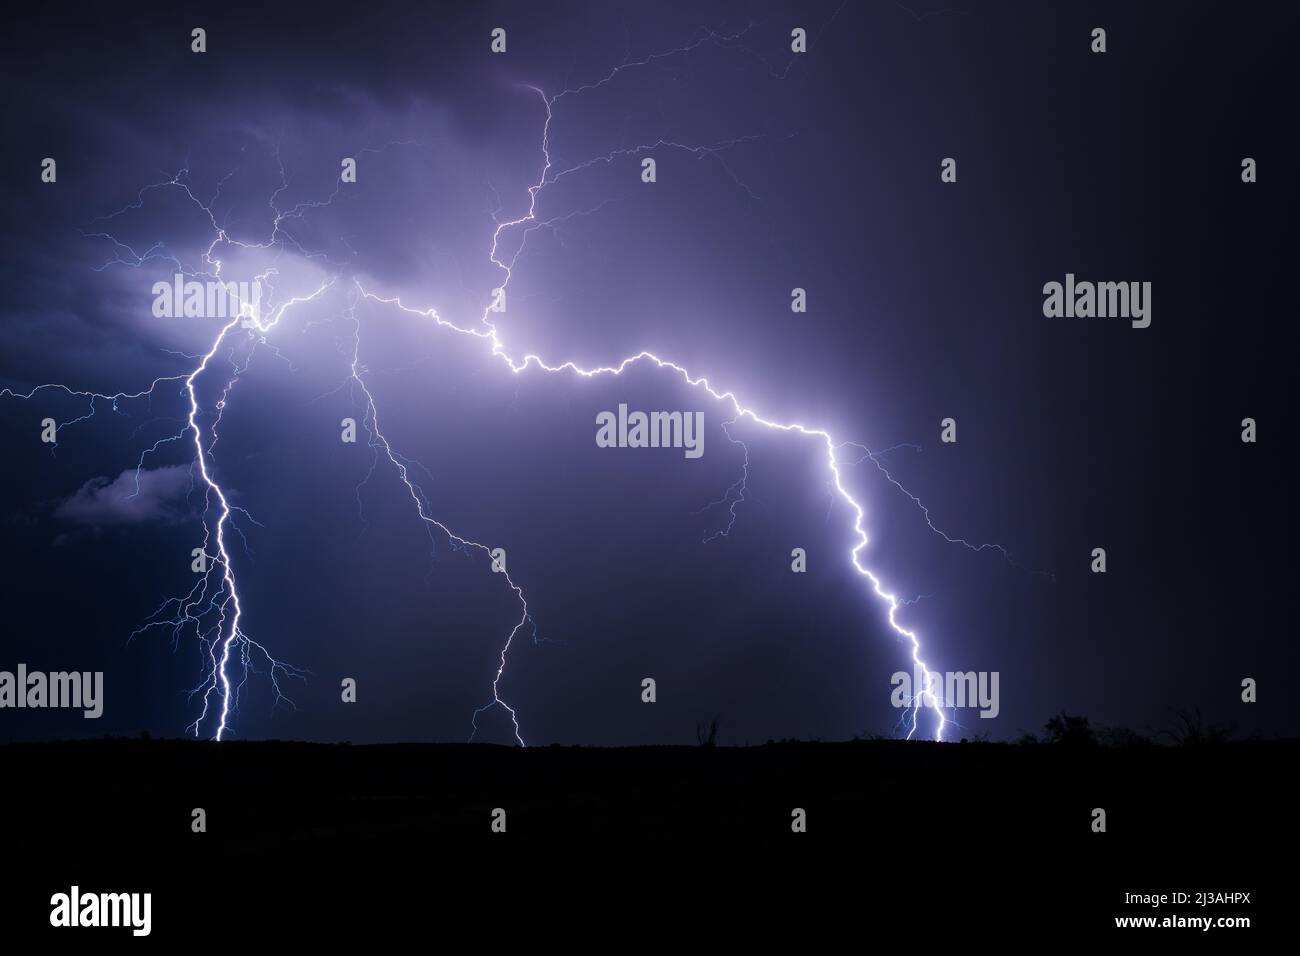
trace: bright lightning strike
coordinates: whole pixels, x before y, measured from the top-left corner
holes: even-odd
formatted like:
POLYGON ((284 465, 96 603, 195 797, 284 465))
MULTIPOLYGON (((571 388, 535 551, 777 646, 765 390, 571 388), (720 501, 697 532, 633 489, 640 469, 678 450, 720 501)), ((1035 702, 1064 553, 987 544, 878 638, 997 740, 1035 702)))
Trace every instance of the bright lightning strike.
MULTIPOLYGON (((0 389, 0 395, 29 399, 48 389, 88 402, 86 413, 58 427, 66 427, 93 417, 100 402, 117 412, 122 402, 151 398, 162 385, 176 386, 189 405, 184 428, 143 451, 136 469, 137 484, 146 459, 164 445, 188 439, 193 447, 192 476, 204 499, 203 574, 189 594, 165 601, 136 633, 155 627, 170 627, 174 645, 185 629, 194 628, 206 658, 202 681, 190 693, 201 698, 201 710, 188 729, 197 737, 209 722, 216 741, 228 734, 241 691, 258 660, 266 661, 276 701, 291 703, 281 692, 280 678, 305 678, 305 672, 279 661, 245 632, 239 589, 228 543, 228 531, 242 535, 235 516, 253 519, 233 503, 215 475, 213 455, 222 416, 231 392, 259 345, 283 356, 265 340, 290 308, 316 300, 342 280, 341 271, 322 279, 315 290, 272 308, 243 302, 239 315, 227 322, 191 371, 155 379, 147 389, 134 393, 100 394, 47 383, 24 393, 0 389), (210 375, 222 382, 219 400, 206 409, 196 386, 210 375), (230 365, 223 379, 216 365, 230 365)), ((923 658, 920 636, 897 619, 901 608, 913 602, 896 597, 863 561, 868 544, 864 507, 846 488, 839 452, 855 446, 922 511, 932 532, 974 551, 995 550, 1011 560, 1004 548, 949 536, 932 522, 929 509, 886 470, 879 455, 855 443, 838 440, 825 429, 766 417, 728 391, 654 353, 643 350, 612 365, 584 368, 571 361, 554 365, 531 353, 517 359, 507 350, 486 306, 476 327, 465 328, 442 317, 435 309, 410 309, 397 298, 370 292, 354 277, 344 315, 352 324, 349 384, 360 391, 374 461, 362 485, 372 476, 381 453, 394 468, 432 539, 435 529, 461 550, 491 556, 491 548, 455 532, 430 513, 429 502, 411 471, 412 461, 396 451, 380 425, 380 411, 360 360, 361 328, 354 308, 361 297, 432 320, 438 327, 480 339, 518 376, 532 367, 547 374, 568 373, 588 378, 621 375, 633 365, 648 364, 669 372, 732 410, 724 426, 728 439, 745 450, 742 474, 713 505, 728 504, 728 526, 704 538, 706 542, 730 533, 745 495, 749 464, 748 449, 730 430, 741 419, 771 430, 797 434, 822 444, 830 488, 851 509, 855 542, 848 555, 851 567, 885 606, 890 627, 911 645, 911 657, 922 678, 922 691, 911 700, 908 739, 916 734, 922 709, 933 708, 937 720, 934 738, 941 741, 947 723, 941 703, 930 690, 932 671, 923 658)), ((749 197, 758 199, 723 159, 725 151, 759 137, 747 136, 703 146, 663 141, 608 152, 564 169, 554 169, 549 145, 557 102, 614 81, 623 71, 691 52, 706 42, 743 50, 744 32, 725 36, 711 31, 681 47, 636 61, 626 60, 598 81, 549 96, 536 86, 524 87, 538 96, 546 109, 541 134, 542 169, 537 181, 528 187, 528 210, 516 220, 497 221, 489 252, 490 262, 506 274, 499 287, 504 291, 531 234, 577 216, 595 214, 608 203, 543 220, 537 214, 538 194, 557 181, 618 157, 663 149, 677 149, 716 160, 749 197), (513 257, 500 258, 501 236, 517 228, 524 230, 513 257)), ((335 201, 339 187, 324 201, 304 202, 282 211, 275 202, 289 184, 281 163, 281 183, 269 200, 274 216, 268 240, 254 244, 233 239, 213 211, 228 176, 220 181, 211 200, 195 196, 184 168, 171 179, 142 188, 135 202, 100 221, 140 207, 151 190, 178 189, 209 218, 215 237, 201 256, 208 269, 196 274, 220 279, 223 264, 216 251, 224 246, 248 250, 291 249, 310 262, 329 261, 304 249, 286 225, 335 201)), ((489 701, 472 713, 470 740, 478 732, 478 718, 490 708, 503 708, 510 718, 517 743, 524 745, 517 712, 499 694, 512 643, 532 620, 524 590, 501 568, 503 578, 520 605, 520 616, 502 644, 489 701)), ((110 242, 115 255, 99 269, 117 265, 136 268, 156 259, 171 262, 187 276, 196 276, 160 243, 140 253, 103 231, 87 235, 110 242)), ((256 277, 269 285, 279 272, 273 267, 256 277)), ((778 80, 788 73, 769 67, 778 80)))
MULTIPOLYGON (((854 571, 869 582, 873 593, 886 604, 889 627, 911 644, 911 659, 919 670, 923 690, 913 698, 908 740, 916 733, 922 707, 933 708, 937 721, 934 740, 942 740, 946 721, 940 700, 932 693, 931 669, 923 658, 919 634, 899 621, 897 615, 904 602, 884 587, 879 576, 863 563, 863 553, 870 542, 864 525, 865 509, 846 488, 837 451, 854 443, 838 441, 825 429, 771 419, 743 404, 733 392, 715 388, 707 379, 649 351, 642 351, 610 366, 584 368, 571 361, 552 366, 532 352, 519 360, 508 352, 490 316, 491 306, 485 307, 477 328, 465 328, 445 319, 434 309, 410 309, 396 297, 385 297, 365 290, 358 281, 355 287, 364 297, 434 321, 438 327, 486 340, 494 356, 501 358, 516 375, 532 366, 548 374, 565 372, 588 378, 599 376, 621 376, 626 369, 643 362, 677 374, 689 387, 700 389, 732 409, 728 427, 743 418, 768 429, 796 433, 820 441, 825 448, 826 462, 836 494, 851 508, 856 543, 848 555, 854 571)), ((537 198, 544 188, 563 177, 599 162, 611 159, 612 153, 554 173, 550 152, 550 132, 556 102, 564 96, 600 86, 616 77, 622 68, 617 68, 599 82, 551 96, 534 86, 525 87, 540 96, 545 108, 541 148, 544 162, 538 181, 528 188, 529 204, 527 212, 518 219, 499 223, 492 237, 490 260, 506 274, 500 288, 507 288, 524 242, 508 262, 497 256, 503 231, 524 226, 524 241, 529 233, 551 222, 537 219, 537 198)), ((888 473, 875 455, 867 453, 889 480, 923 510, 929 527, 949 541, 977 551, 991 548, 1007 554, 1000 545, 974 545, 941 532, 930 520, 929 510, 888 473)), ((512 639, 528 617, 522 590, 511 580, 510 584, 524 604, 524 616, 506 641, 493 685, 493 704, 504 705, 497 692, 512 639)), ((734 524, 737 504, 743 500, 749 453, 745 448, 745 471, 721 500, 729 503, 731 521, 721 535, 725 535, 734 524)), ((739 139, 711 147, 690 148, 659 141, 651 145, 619 150, 619 154, 634 154, 667 145, 686 149, 699 154, 709 154, 744 141, 739 139)), ((418 489, 411 483, 406 467, 392 457, 391 448, 381 434, 380 439, 416 503, 422 520, 431 521, 424 513, 418 489)), ((367 389, 368 416, 374 420, 374 399, 367 389)), ((518 736, 516 713, 508 708, 518 736)))

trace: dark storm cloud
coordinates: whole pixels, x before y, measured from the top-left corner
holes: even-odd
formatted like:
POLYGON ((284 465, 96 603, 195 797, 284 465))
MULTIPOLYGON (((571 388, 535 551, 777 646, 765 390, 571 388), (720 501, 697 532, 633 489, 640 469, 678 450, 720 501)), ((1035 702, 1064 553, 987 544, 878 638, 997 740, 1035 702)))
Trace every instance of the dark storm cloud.
POLYGON ((189 467, 177 465, 143 470, 127 469, 114 479, 101 476, 88 481, 72 495, 58 504, 54 510, 55 517, 69 523, 97 528, 126 525, 179 522, 187 516, 186 498, 193 485, 189 467))

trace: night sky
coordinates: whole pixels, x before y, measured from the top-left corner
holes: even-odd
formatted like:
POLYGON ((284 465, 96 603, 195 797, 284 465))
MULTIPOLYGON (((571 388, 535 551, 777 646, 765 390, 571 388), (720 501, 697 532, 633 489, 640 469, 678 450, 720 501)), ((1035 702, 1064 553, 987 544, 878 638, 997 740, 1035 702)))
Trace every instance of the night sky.
MULTIPOLYGON (((274 267, 276 301, 329 289, 286 313, 263 340, 231 332, 196 385, 204 434, 236 368, 207 466, 238 510, 226 527, 247 635, 306 678, 280 673, 281 702, 258 654, 228 736, 362 742, 467 739, 521 607, 484 555, 423 524, 396 468, 366 439, 367 398, 351 375, 354 346, 383 431, 437 520, 467 539, 501 548, 529 606, 498 686, 528 744, 694 743, 696 723, 718 717, 720 744, 898 733, 889 675, 910 668, 910 651, 851 562, 854 514, 831 485, 822 441, 730 419, 730 406, 645 361, 614 378, 511 369, 485 340, 357 293, 360 289, 474 329, 505 274, 489 259, 497 223, 524 219, 541 172, 548 100, 550 173, 529 221, 500 231, 499 258, 514 261, 497 333, 507 354, 592 368, 650 349, 771 420, 803 423, 882 454, 842 449, 843 485, 866 510, 863 561, 899 599, 933 669, 1000 673, 1000 716, 961 711, 947 735, 1014 739, 1061 710, 1154 733, 1175 706, 1262 736, 1298 734, 1290 450, 1295 356, 1294 52, 1300 13, 1290 4, 949 5, 940 13, 901 3, 684 4, 359 5, 344 9, 117 7, 16 13, 3 37, 5 142, 0 200, 0 354, 4 629, 0 669, 103 671, 105 713, 2 710, 0 738, 184 734, 201 712, 204 660, 195 630, 139 629, 163 602, 195 586, 189 552, 203 543, 203 485, 195 476, 182 381, 164 381, 147 398, 95 403, 40 384, 132 395, 193 368, 221 331, 219 319, 154 317, 151 286, 204 264, 220 225, 223 277, 245 280, 274 267), (596 447, 595 416, 619 406, 704 412, 705 454, 596 447), (1153 322, 1043 316, 1044 282, 1151 281, 1153 322), (40 441, 40 419, 71 420, 60 430, 56 452, 40 441), (362 422, 357 444, 339 440, 343 417, 362 422), (357 183, 339 183, 341 158, 357 158, 357 183), (809 52, 790 53, 791 28, 808 30, 809 52), (1259 680, 1259 703, 1240 702, 1244 677, 1259 680), (1107 574, 1089 572, 1094 547, 1107 549, 1107 574), (940 182, 942 158, 957 159, 958 182, 940 182), (1089 52, 1095 26, 1107 28, 1107 53, 1089 52), (194 26, 207 29, 207 53, 189 51, 194 26), (1258 183, 1240 181, 1245 156, 1258 160, 1258 183), (790 311, 792 288, 807 289, 807 313, 790 311), (488 49, 495 26, 507 29, 507 53, 488 49), (1258 443, 1239 440, 1246 416, 1258 420, 1258 443), (957 419, 957 443, 939 442, 945 417, 957 419), (40 182, 45 156, 57 159, 57 183, 40 182), (641 702, 642 678, 657 680, 657 703, 641 702), (808 573, 791 573, 794 547, 806 549, 808 573), (342 679, 357 680, 357 703, 340 701, 342 679), (645 156, 657 160, 657 182, 640 181, 645 156)), ((479 715, 477 741, 513 742, 510 715, 497 705, 479 715)))

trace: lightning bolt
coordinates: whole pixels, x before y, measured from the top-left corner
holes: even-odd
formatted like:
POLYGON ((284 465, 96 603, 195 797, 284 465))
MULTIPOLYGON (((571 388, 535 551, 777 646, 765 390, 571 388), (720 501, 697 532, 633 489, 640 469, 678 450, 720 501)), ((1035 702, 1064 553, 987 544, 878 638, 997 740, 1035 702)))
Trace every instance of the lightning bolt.
MULTIPOLYGON (((306 672, 279 661, 246 633, 228 531, 244 536, 235 517, 255 520, 233 502, 215 474, 214 450, 222 417, 233 389, 260 346, 288 362, 267 339, 289 309, 318 299, 343 280, 342 269, 322 278, 314 291, 273 307, 241 302, 240 313, 221 328, 209 348, 189 371, 157 378, 140 392, 103 394, 49 382, 23 393, 3 388, 0 397, 31 398, 50 389, 87 402, 85 413, 59 426, 59 430, 93 417, 103 402, 117 413, 124 402, 152 399, 162 386, 172 385, 188 404, 183 428, 142 451, 136 470, 136 494, 146 459, 165 445, 188 440, 193 447, 192 489, 202 492, 205 571, 186 596, 167 599, 132 636, 155 627, 171 628, 173 647, 187 628, 195 629, 206 660, 201 681, 189 694, 200 697, 201 709, 189 729, 196 737, 210 721, 216 741, 228 734, 241 691, 259 661, 266 661, 276 703, 293 703, 281 693, 281 678, 304 679, 306 672), (197 385, 210 375, 221 383, 218 401, 206 409, 197 385), (230 368, 223 378, 214 366, 223 361, 230 368)), ((362 487, 373 475, 381 454, 396 471, 433 543, 437 531, 456 549, 491 559, 491 548, 456 532, 432 515, 429 500, 411 470, 417 463, 398 452, 381 427, 380 411, 361 359, 361 326, 355 307, 362 298, 431 320, 439 328, 478 339, 514 373, 570 374, 586 378, 617 377, 635 365, 653 365, 731 409, 723 431, 745 451, 741 475, 712 506, 728 505, 728 526, 704 538, 706 543, 730 533, 745 497, 750 450, 730 429, 742 420, 762 428, 793 434, 820 444, 833 493, 851 510, 854 543, 848 554, 849 565, 886 609, 890 628, 911 646, 911 658, 924 682, 909 704, 909 739, 916 735, 923 708, 935 711, 934 739, 941 740, 947 723, 941 702, 930 692, 932 670, 923 658, 920 635, 897 619, 901 608, 912 603, 891 593, 864 560, 869 541, 865 509, 845 485, 844 469, 869 458, 891 483, 922 510, 928 527, 946 540, 974 551, 995 550, 1011 560, 1005 548, 949 536, 933 523, 929 509, 886 470, 880 453, 835 437, 826 429, 768 417, 708 380, 653 352, 643 350, 612 365, 584 368, 571 361, 551 365, 533 352, 518 358, 508 351, 486 305, 475 326, 465 327, 445 319, 436 310, 407 307, 399 298, 367 290, 359 279, 351 279, 344 315, 351 325, 350 374, 345 384, 359 399, 373 460, 356 493, 360 510, 362 487), (851 447, 866 453, 855 461, 843 462, 840 452, 851 447)), ((626 70, 689 54, 705 43, 742 50, 761 59, 773 77, 784 79, 791 67, 778 71, 742 43, 748 27, 735 35, 706 31, 681 47, 634 61, 629 58, 597 81, 549 95, 536 86, 525 85, 545 106, 540 148, 543 161, 538 180, 527 188, 527 212, 512 221, 496 219, 488 259, 505 274, 499 288, 506 289, 531 234, 577 216, 593 215, 615 200, 547 219, 538 218, 538 197, 547 186, 623 156, 672 148, 715 160, 751 199, 759 199, 726 162, 724 152, 761 137, 744 136, 704 146, 665 140, 611 151, 559 170, 551 154, 551 130, 558 102, 615 81, 626 70), (519 228, 522 233, 513 255, 502 258, 501 237, 519 228)), ((339 194, 339 184, 326 199, 299 203, 283 211, 276 203, 289 181, 280 162, 281 183, 268 200, 274 216, 267 240, 254 243, 233 239, 213 210, 231 173, 221 180, 210 200, 197 197, 188 181, 188 164, 169 180, 143 187, 133 203, 99 220, 109 221, 144 204, 147 193, 176 188, 209 217, 214 237, 202 255, 206 269, 191 273, 161 242, 139 253, 104 230, 84 235, 109 242, 114 254, 98 270, 120 265, 136 269, 156 259, 172 263, 186 276, 221 279, 222 261, 216 251, 224 246, 255 250, 291 250, 306 260, 338 266, 325 255, 306 251, 287 226, 308 212, 330 205, 339 194)), ((517 711, 502 699, 500 689, 511 647, 521 631, 531 625, 534 642, 539 640, 524 591, 503 568, 496 568, 520 607, 520 614, 501 647, 488 701, 472 713, 470 740, 477 734, 479 716, 497 707, 508 713, 517 743, 524 745, 517 711)), ((279 271, 273 266, 255 278, 273 289, 279 271)), ((368 153, 411 143, 389 143, 368 153)))
MULTIPOLYGON (((729 487, 719 503, 729 503, 730 521, 726 529, 705 538, 706 542, 727 534, 735 523, 737 505, 743 501, 748 469, 748 448, 732 436, 730 427, 742 419, 771 430, 794 433, 822 443, 832 486, 853 515, 852 528, 856 541, 848 555, 853 570, 870 584, 872 593, 887 606, 887 621, 895 633, 911 645, 911 658, 922 680, 921 690, 911 698, 909 740, 916 734, 922 708, 933 708, 936 718, 934 740, 942 740, 947 721, 941 701, 931 692, 932 670, 923 658, 919 634, 899 621, 898 612, 907 603, 885 588, 879 575, 864 563, 863 555, 870 541, 864 525, 865 509, 845 485, 839 453, 845 447, 859 447, 898 489, 923 510, 929 528, 946 539, 977 552, 992 548, 1009 557, 1002 545, 978 545, 947 535, 932 522, 929 510, 885 469, 879 455, 856 443, 837 440, 829 431, 795 422, 783 422, 760 414, 730 391, 714 387, 708 379, 650 351, 641 351, 612 365, 585 368, 571 361, 551 365, 534 352, 517 359, 508 351, 495 324, 490 320, 491 304, 485 307, 475 327, 463 327, 443 317, 434 308, 418 309, 405 305, 400 298, 367 291, 358 279, 354 287, 365 298, 432 321, 437 327, 484 340, 493 356, 501 359, 517 376, 532 368, 548 374, 568 373, 582 377, 620 376, 629 368, 644 363, 675 374, 691 388, 702 390, 715 400, 730 407, 731 417, 723 426, 729 439, 745 449, 745 462, 741 477, 729 487)), ((528 210, 520 218, 497 223, 489 254, 492 263, 505 273, 499 288, 506 290, 529 233, 556 220, 538 220, 537 197, 550 184, 615 156, 647 152, 662 147, 682 149, 709 156, 755 137, 744 137, 707 147, 692 147, 662 141, 615 151, 555 172, 549 145, 556 103, 562 98, 612 82, 627 66, 644 65, 662 56, 686 52, 704 42, 703 38, 681 49, 615 68, 600 81, 550 96, 536 86, 524 85, 539 97, 546 111, 541 140, 542 168, 537 182, 528 187, 528 210), (499 252, 503 233, 523 226, 523 237, 513 257, 501 259, 499 252)), ((511 580, 510 585, 524 604, 524 615, 506 640, 493 684, 493 701, 488 706, 503 705, 498 690, 512 639, 529 617, 522 590, 511 580)), ((410 480, 406 466, 393 457, 389 443, 381 436, 381 443, 406 484, 423 520, 429 521, 421 503, 422 495, 410 480)), ((368 416, 374 417, 374 397, 366 390, 368 416)), ((518 736, 518 726, 514 710, 509 710, 518 736)), ((740 184, 752 198, 752 191, 740 184)))
MULTIPOLYGON (((356 296, 352 296, 345 314, 353 324, 353 344, 350 381, 359 388, 364 397, 363 425, 368 431, 372 450, 382 451, 396 471, 411 498, 419 518, 431 532, 435 528, 442 532, 454 545, 464 550, 476 550, 491 559, 491 547, 462 537, 428 512, 428 500, 420 487, 411 476, 408 460, 394 451, 393 446, 380 427, 378 407, 373 394, 365 381, 360 356, 360 323, 355 314, 356 296)), ((499 686, 505 669, 508 652, 517 634, 531 619, 523 589, 513 581, 506 569, 494 567, 502 576, 520 603, 522 610, 520 618, 508 635, 501 649, 498 667, 492 682, 492 700, 473 712, 471 719, 472 728, 469 740, 473 741, 478 729, 477 718, 488 709, 499 706, 508 712, 516 741, 524 747, 516 711, 500 697, 499 686)))
MULTIPOLYGON (((239 313, 222 326, 208 350, 200 356, 184 356, 198 361, 187 373, 157 377, 143 390, 110 394, 76 389, 57 383, 41 384, 24 393, 4 388, 0 396, 31 400, 44 391, 59 391, 87 403, 86 413, 56 425, 52 454, 57 448, 57 436, 66 428, 94 417, 98 406, 105 403, 116 413, 127 401, 152 401, 163 385, 177 386, 188 406, 183 429, 155 442, 141 453, 135 472, 135 496, 139 494, 141 474, 149 457, 166 445, 190 439, 193 449, 191 496, 200 481, 204 505, 200 579, 185 596, 166 599, 127 640, 156 627, 170 627, 174 648, 185 630, 193 627, 207 662, 202 680, 188 695, 201 697, 201 711, 188 728, 196 737, 213 712, 213 738, 221 741, 227 732, 248 677, 264 660, 277 704, 293 702, 282 693, 281 678, 305 679, 307 672, 280 661, 243 629, 239 589, 228 544, 228 528, 244 537, 234 520, 236 514, 257 522, 234 503, 214 475, 213 451, 218 439, 218 429, 231 392, 258 347, 291 308, 316 299, 335 284, 337 276, 325 277, 314 291, 272 307, 278 270, 273 266, 253 279, 271 290, 266 311, 254 302, 237 301, 239 313), (225 347, 230 367, 212 411, 206 411, 198 391, 199 380, 208 373, 225 347), (240 667, 238 681, 232 677, 232 660, 240 667), (234 358, 239 349, 247 350, 242 360, 234 358)), ((222 280, 223 263, 216 250, 223 246, 257 250, 278 249, 290 244, 311 258, 282 226, 310 209, 329 203, 305 203, 281 211, 274 202, 289 183, 281 163, 281 184, 269 200, 274 216, 268 240, 255 243, 235 239, 218 220, 213 209, 233 171, 221 180, 210 200, 200 199, 188 183, 188 163, 170 179, 143 187, 132 203, 95 221, 104 223, 143 206, 147 195, 159 189, 177 189, 209 217, 214 237, 201 255, 205 268, 193 271, 160 242, 140 253, 108 232, 82 233, 87 238, 109 241, 114 255, 95 270, 102 271, 116 265, 137 268, 156 260, 168 262, 186 277, 222 280)))

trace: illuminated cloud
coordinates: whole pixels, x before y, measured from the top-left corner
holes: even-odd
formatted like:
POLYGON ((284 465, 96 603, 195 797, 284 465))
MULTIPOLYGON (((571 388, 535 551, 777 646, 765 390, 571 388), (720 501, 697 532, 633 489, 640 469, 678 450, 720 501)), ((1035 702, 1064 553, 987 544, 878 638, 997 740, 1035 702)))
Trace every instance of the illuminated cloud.
POLYGON ((78 525, 101 527, 158 523, 174 524, 187 518, 186 497, 192 485, 189 467, 176 465, 142 470, 126 469, 113 479, 102 476, 87 481, 75 493, 58 504, 54 513, 57 518, 78 525))

